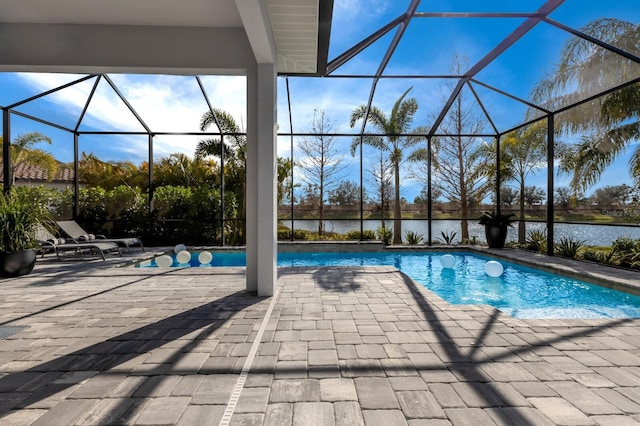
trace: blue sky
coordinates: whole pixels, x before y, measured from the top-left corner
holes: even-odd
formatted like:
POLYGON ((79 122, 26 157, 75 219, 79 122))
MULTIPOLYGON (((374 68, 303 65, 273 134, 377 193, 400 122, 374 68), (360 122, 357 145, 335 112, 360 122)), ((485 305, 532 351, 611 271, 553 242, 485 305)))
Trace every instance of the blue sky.
MULTIPOLYGON (((451 61, 456 51, 464 55, 472 65, 485 55, 522 22, 522 18, 485 19, 467 18, 448 19, 434 18, 414 18, 385 71, 386 75, 450 74, 451 61)), ((197 132, 200 118, 207 109, 194 78, 176 76, 113 75, 112 79, 153 131, 180 132, 197 132)), ((527 98, 534 84, 551 71, 568 34, 547 24, 541 24, 476 76, 479 80, 522 98, 527 98)), ((314 109, 323 109, 337 132, 351 132, 348 122, 351 111, 359 105, 366 103, 371 86, 370 79, 312 79, 290 78, 294 132, 308 132, 314 109)), ((333 58, 405 11, 409 0, 335 0, 329 59, 333 58)), ((443 79, 386 79, 379 81, 373 104, 387 112, 401 93, 412 85, 411 93, 420 105, 414 125, 430 125, 450 92, 450 83, 443 79)), ((567 0, 550 16, 561 23, 579 28, 595 18, 612 17, 640 23, 640 8, 635 0, 597 1, 567 0)), ((134 131, 143 129, 103 80, 83 122, 81 130, 134 131)), ((73 128, 92 85, 91 80, 17 109, 73 128)), ((80 138, 80 150, 94 153, 105 160, 128 160, 138 163, 147 159, 147 136, 87 136, 80 138)), ((0 78, 0 104, 4 106, 81 77, 71 75, 1 73, 0 78)), ((425 1, 417 10, 421 12, 533 12, 543 4, 544 0, 437 0, 425 1)), ((245 123, 245 80, 243 76, 229 77, 203 76, 203 83, 214 106, 227 110, 241 123, 245 123)), ((526 109, 520 104, 481 87, 475 87, 497 126, 502 130, 522 122, 526 109)), ((37 130, 49 135, 55 142, 49 149, 60 161, 72 161, 73 138, 65 132, 15 116, 12 120, 12 135, 37 130)), ((336 75, 374 74, 393 35, 393 31, 337 70, 336 75)), ((157 136, 155 142, 155 158, 178 152, 192 154, 199 137, 157 136)), ((281 78, 278 85, 278 120, 281 133, 289 131, 285 80, 281 78)), ((609 168, 602 182, 608 184, 629 183, 624 155, 615 165, 609 168)), ((404 196, 412 201, 421 184, 408 179, 407 170, 403 170, 404 196)), ((359 161, 346 154, 345 160, 349 165, 344 178, 357 181, 359 161)), ((280 137, 278 151, 281 156, 290 156, 290 137, 280 137)), ((530 184, 546 187, 544 172, 532 178, 530 184)), ((343 138, 339 142, 346 150, 352 138, 343 138)), ((568 177, 558 177, 557 186, 565 185, 568 177)))

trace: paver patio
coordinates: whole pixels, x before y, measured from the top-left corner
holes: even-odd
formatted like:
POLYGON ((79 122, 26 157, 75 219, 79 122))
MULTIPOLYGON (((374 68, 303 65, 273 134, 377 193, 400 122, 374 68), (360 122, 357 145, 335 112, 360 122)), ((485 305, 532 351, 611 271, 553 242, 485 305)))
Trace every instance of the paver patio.
POLYGON ((640 333, 639 320, 515 320, 488 306, 455 306, 447 303, 391 267, 280 269, 280 288, 272 299, 245 294, 243 268, 136 269, 115 266, 115 261, 101 262, 39 263, 32 275, 0 282, 0 330, 11 331, 9 327, 26 326, 0 342, 0 425, 138 424, 143 425, 265 424, 270 425, 420 425, 532 425, 635 424, 640 418, 640 333))

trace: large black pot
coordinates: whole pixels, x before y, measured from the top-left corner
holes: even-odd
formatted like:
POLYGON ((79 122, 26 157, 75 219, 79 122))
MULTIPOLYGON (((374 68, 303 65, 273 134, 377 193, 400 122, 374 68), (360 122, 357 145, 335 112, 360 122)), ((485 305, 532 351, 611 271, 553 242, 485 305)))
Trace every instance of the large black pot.
POLYGON ((485 225, 485 234, 487 242, 489 248, 504 248, 508 230, 506 225, 502 226, 498 225, 490 225, 485 225))
POLYGON ((0 252, 0 277, 6 278, 10 278, 28 274, 33 270, 36 260, 36 251, 31 249, 17 252, 0 252))

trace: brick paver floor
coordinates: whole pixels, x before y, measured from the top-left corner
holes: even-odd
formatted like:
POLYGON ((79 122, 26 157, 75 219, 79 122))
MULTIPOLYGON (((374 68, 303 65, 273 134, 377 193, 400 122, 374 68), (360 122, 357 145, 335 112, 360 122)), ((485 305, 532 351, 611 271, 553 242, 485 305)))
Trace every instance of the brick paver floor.
POLYGON ((243 268, 144 269, 122 268, 97 264, 94 268, 50 264, 23 278, 0 281, 0 331, 16 331, 0 342, 0 425, 94 425, 117 424, 158 425, 315 425, 589 425, 628 425, 640 421, 640 331, 638 320, 515 320, 488 306, 450 305, 391 267, 280 269, 279 288, 274 298, 261 298, 245 293, 243 268))

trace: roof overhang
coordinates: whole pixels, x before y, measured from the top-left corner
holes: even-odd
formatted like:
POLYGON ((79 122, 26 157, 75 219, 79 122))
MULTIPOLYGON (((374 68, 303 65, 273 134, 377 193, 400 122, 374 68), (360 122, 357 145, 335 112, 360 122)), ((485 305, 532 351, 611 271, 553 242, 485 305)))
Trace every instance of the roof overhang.
POLYGON ((267 0, 268 9, 275 42, 277 49, 277 69, 279 74, 301 74, 324 75, 326 70, 333 9, 333 0, 267 0))
MULTIPOLYGON (((100 32, 99 26, 110 28, 122 27, 129 34, 134 33, 136 28, 143 32, 145 27, 165 27, 174 32, 184 28, 184 34, 207 34, 206 30, 242 28, 246 34, 257 63, 275 63, 279 74, 323 74, 326 68, 333 4, 333 0, 182 0, 92 0, 3 0, 0 4, 0 27, 8 27, 10 34, 21 34, 17 27, 21 25, 31 28, 38 24, 64 28, 94 27, 100 32)), ((214 39, 205 41, 213 46, 221 41, 214 39)), ((196 40, 193 45, 202 46, 203 40, 196 40)), ((201 55, 208 55, 204 50, 201 55)), ((34 55, 40 54, 36 49, 34 55)))

